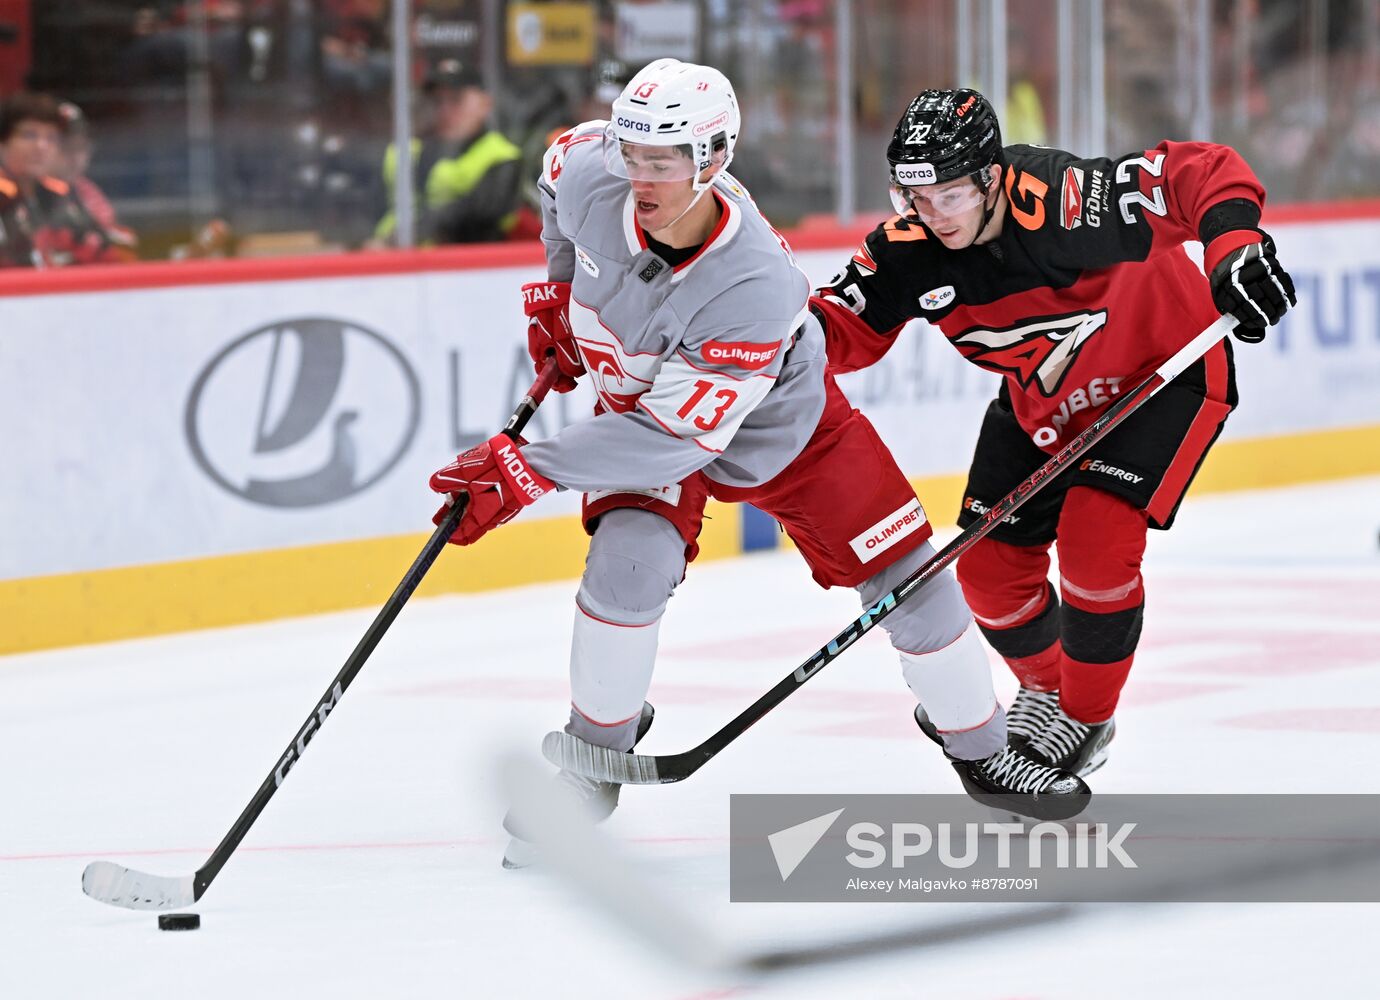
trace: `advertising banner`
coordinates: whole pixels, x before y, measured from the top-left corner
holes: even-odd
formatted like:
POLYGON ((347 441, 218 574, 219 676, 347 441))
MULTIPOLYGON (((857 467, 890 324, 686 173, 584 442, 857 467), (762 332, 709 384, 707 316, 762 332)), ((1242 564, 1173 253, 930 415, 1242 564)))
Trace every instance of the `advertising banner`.
MULTIPOLYGON (((531 380, 519 286, 543 276, 540 264, 511 267, 254 281, 7 297, 0 345, 0 423, 4 437, 5 476, 0 477, 0 581, 417 532, 427 525, 436 500, 424 484, 431 470, 499 429, 531 380)), ((1380 423, 1380 222, 1360 220, 1274 227, 1281 251, 1298 284, 1299 304, 1261 345, 1236 348, 1242 404, 1228 422, 1224 441, 1380 423)), ((996 377, 970 366, 934 331, 915 323, 880 364, 841 381, 854 403, 870 417, 910 477, 961 473, 967 467, 983 410, 996 390, 996 377)), ((536 439, 591 411, 592 397, 583 389, 547 400, 527 432, 536 439)), ((797 255, 813 282, 825 282, 855 248, 844 246, 797 255)), ((524 520, 574 514, 579 497, 564 493, 542 501, 524 520)))

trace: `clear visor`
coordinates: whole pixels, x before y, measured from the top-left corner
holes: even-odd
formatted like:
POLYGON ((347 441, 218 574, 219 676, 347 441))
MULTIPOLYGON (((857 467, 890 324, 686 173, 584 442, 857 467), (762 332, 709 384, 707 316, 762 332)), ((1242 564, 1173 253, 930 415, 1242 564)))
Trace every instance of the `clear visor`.
POLYGON ((915 214, 924 222, 929 223, 959 216, 984 203, 986 193, 970 180, 937 190, 933 185, 908 187, 891 182, 890 195, 894 210, 899 214, 915 214))
POLYGON ((603 149, 605 166, 609 173, 619 177, 637 181, 666 182, 685 180, 695 177, 697 173, 693 159, 677 146, 646 145, 620 140, 610 125, 605 131, 603 149))

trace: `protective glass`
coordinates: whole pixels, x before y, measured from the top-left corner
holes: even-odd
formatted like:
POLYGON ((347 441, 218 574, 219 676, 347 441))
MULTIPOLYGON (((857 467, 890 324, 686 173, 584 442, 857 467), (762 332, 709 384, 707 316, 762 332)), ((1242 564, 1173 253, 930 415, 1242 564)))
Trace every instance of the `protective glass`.
POLYGON ((620 140, 610 124, 604 135, 603 150, 605 166, 610 174, 635 181, 670 182, 693 178, 697 173, 693 159, 685 154, 685 150, 672 146, 645 145, 620 140))
POLYGON ((967 181, 937 191, 934 185, 908 187, 891 182, 890 195, 894 210, 901 215, 914 213, 924 222, 929 223, 956 217, 983 204, 986 193, 974 183, 967 181))

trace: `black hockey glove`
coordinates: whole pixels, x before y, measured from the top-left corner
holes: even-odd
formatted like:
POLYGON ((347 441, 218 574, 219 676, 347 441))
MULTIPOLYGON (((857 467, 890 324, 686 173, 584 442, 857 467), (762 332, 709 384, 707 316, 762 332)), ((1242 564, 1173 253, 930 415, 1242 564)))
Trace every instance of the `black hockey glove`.
POLYGON ((1221 313, 1235 317, 1239 322, 1233 333, 1242 342, 1255 344, 1264 340, 1266 327, 1276 324, 1288 308, 1296 304, 1295 285, 1276 257, 1274 240, 1262 232, 1263 241, 1241 247, 1231 252, 1216 265, 1209 277, 1214 304, 1221 313))

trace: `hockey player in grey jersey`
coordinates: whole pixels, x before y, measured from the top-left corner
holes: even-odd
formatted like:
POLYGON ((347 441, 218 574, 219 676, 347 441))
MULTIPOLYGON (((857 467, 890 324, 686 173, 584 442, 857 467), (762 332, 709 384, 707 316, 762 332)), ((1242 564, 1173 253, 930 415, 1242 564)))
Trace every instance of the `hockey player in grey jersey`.
MULTIPOLYGON (((706 498, 754 503, 781 521, 822 586, 855 586, 868 607, 933 555, 928 521, 917 497, 869 422, 852 408, 827 372, 821 329, 806 307, 810 286, 783 239, 767 223, 744 188, 727 173, 739 129, 739 110, 728 79, 713 69, 663 58, 636 74, 612 107, 610 120, 586 123, 563 134, 547 152, 540 182, 549 281, 523 286, 531 352, 538 363, 554 350, 564 392, 588 376, 599 398, 595 415, 535 444, 515 444, 502 434, 467 452, 431 478, 436 492, 471 497, 452 542, 470 544, 554 488, 582 490, 584 525, 593 538, 576 601, 570 668, 572 703, 567 733, 601 746, 628 751, 650 724, 649 691, 662 613, 695 551, 706 498)), ((971 795, 1019 795, 1026 813, 1049 817, 1073 815, 1087 802, 1088 789, 1076 776, 1041 766, 1007 749, 1005 715, 994 697, 988 661, 954 578, 945 573, 896 610, 883 624, 901 658, 903 676, 941 735, 947 753, 971 795)), ((619 787, 563 773, 600 819, 615 808, 619 787)), ((515 839, 504 863, 522 864, 523 844, 515 839)))

